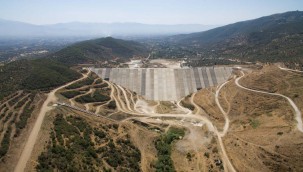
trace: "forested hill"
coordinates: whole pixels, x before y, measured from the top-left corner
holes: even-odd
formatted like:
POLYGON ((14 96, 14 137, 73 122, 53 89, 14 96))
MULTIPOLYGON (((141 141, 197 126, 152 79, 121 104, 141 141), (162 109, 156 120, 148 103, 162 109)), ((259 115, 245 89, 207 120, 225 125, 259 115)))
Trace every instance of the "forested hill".
POLYGON ((248 42, 268 42, 275 38, 282 37, 286 35, 299 34, 303 34, 303 12, 299 11, 293 11, 280 14, 276 14, 252 20, 244 21, 231 24, 206 31, 189 34, 179 35, 173 36, 170 38, 186 44, 189 43, 204 44, 215 43, 228 40, 233 39, 233 41, 243 41, 243 39, 248 42))
POLYGON ((129 58, 135 56, 146 56, 147 50, 141 44, 131 41, 126 41, 109 37, 98 39, 80 42, 63 49, 43 59, 29 60, 19 60, 0 66, 0 100, 4 97, 18 90, 47 90, 62 85, 67 82, 77 79, 81 76, 79 73, 69 68, 70 67, 82 63, 92 62, 102 60, 113 59, 114 57, 125 58, 129 58))
POLYGON ((80 77, 81 75, 75 71, 70 69, 63 65, 53 61, 45 59, 39 59, 37 60, 19 60, 12 62, 0 67, 0 101, 4 97, 18 90, 48 90, 52 88, 57 87, 63 84, 76 79, 80 77))
POLYGON ((212 56, 220 57, 237 58, 241 60, 254 61, 264 61, 275 62, 280 61, 288 63, 293 63, 293 65, 303 65, 303 11, 293 11, 284 13, 263 17, 257 19, 246 21, 236 23, 216 28, 208 31, 183 35, 177 35, 169 38, 170 43, 176 43, 185 46, 192 47, 201 52, 214 52, 212 56))
POLYGON ((147 50, 142 44, 132 41, 128 41, 114 38, 110 37, 105 37, 107 38, 102 38, 93 40, 83 41, 67 47, 50 56, 51 58, 64 64, 73 65, 83 63, 93 62, 95 61, 112 59, 116 57, 121 58, 130 58, 134 56, 147 56, 147 50))

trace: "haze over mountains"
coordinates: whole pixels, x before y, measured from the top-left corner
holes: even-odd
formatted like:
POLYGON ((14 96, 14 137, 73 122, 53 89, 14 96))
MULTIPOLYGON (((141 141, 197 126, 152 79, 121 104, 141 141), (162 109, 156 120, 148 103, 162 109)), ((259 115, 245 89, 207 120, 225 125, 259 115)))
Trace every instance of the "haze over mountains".
POLYGON ((202 54, 202 58, 208 57, 223 58, 231 58, 245 61, 278 62, 292 63, 291 67, 297 66, 295 67, 302 68, 303 61, 302 59, 303 45, 303 11, 292 11, 288 12, 266 16, 252 20, 238 22, 206 31, 188 34, 177 35, 169 37, 167 44, 170 45, 186 46, 186 52, 189 48, 194 52, 199 52, 202 54))
POLYGON ((150 24, 132 23, 85 23, 79 22, 63 23, 48 25, 37 25, 21 22, 16 21, 12 21, 0 19, 0 37, 68 37, 72 36, 83 37, 94 37, 117 36, 143 36, 168 35, 184 33, 189 33, 203 31, 210 29, 217 27, 212 25, 191 24, 169 25, 150 24))
POLYGON ((203 45, 218 43, 222 41, 227 42, 231 42, 236 43, 235 41, 239 41, 237 43, 240 43, 241 39, 246 39, 244 43, 256 41, 262 42, 266 41, 287 35, 294 34, 303 34, 303 11, 292 11, 288 12, 279 14, 275 14, 251 20, 243 21, 219 27, 206 31, 188 34, 172 36, 172 40, 178 42, 186 44, 191 43, 203 45))
POLYGON ((201 30, 206 27, 202 25, 171 25, 147 25, 135 23, 98 24, 88 23, 70 23, 51 25, 38 26, 24 23, 0 20, 0 36, 12 37, 33 36, 74 36, 107 37, 111 33, 117 34, 113 37, 125 36, 146 35, 154 36, 162 34, 164 36, 156 40, 151 39, 149 43, 140 45, 133 42, 125 42, 122 40, 116 40, 111 38, 87 41, 72 45, 54 54, 54 57, 62 57, 61 62, 68 64, 74 64, 99 60, 105 57, 111 58, 116 57, 130 57, 134 55, 145 55, 151 52, 157 52, 155 58, 189 57, 189 59, 202 58, 201 64, 206 62, 202 59, 211 57, 215 59, 223 58, 228 59, 232 58, 242 61, 257 62, 255 61, 270 62, 282 62, 291 63, 292 68, 295 64, 298 69, 303 63, 301 53, 303 50, 302 42, 303 38, 303 11, 292 11, 284 13, 271 15, 251 20, 239 22, 201 32, 197 32, 188 34, 178 34, 171 36, 165 36, 182 30, 185 32, 197 29, 201 30), (167 47, 175 51, 168 51, 167 47), (161 42, 159 45, 157 41, 161 42))

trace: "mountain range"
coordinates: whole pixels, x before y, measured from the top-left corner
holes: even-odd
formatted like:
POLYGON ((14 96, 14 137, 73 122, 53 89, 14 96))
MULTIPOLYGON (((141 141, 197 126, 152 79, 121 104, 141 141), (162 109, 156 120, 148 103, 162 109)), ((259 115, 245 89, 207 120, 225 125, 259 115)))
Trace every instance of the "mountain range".
POLYGON ((16 21, 12 21, 0 19, 0 37, 69 37, 74 36, 89 37, 124 36, 145 36, 166 35, 170 35, 184 33, 189 33, 207 30, 210 29, 217 27, 212 25, 190 24, 168 25, 152 24, 130 23, 87 23, 79 22, 63 23, 48 25, 37 25, 21 22, 16 21))

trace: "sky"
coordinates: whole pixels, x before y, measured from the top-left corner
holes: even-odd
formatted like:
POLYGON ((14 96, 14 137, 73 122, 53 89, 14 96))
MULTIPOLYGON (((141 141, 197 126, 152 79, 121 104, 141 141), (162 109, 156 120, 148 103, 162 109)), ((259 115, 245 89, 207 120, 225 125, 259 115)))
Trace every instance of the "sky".
POLYGON ((303 11, 303 0, 0 0, 0 18, 10 20, 20 21, 35 24, 50 24, 72 22, 100 22, 105 23, 122 22, 132 22, 150 24, 193 24, 220 25, 232 23, 239 21, 247 20, 282 12, 299 10, 303 11))

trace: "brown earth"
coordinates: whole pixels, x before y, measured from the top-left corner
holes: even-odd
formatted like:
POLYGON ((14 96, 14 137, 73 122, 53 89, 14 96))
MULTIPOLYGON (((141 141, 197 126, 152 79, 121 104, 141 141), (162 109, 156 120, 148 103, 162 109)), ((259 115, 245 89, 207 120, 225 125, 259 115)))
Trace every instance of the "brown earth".
MULTIPOLYGON (((303 145, 303 135, 296 128, 296 122, 294 118, 293 110, 286 100, 280 97, 252 92, 241 89, 235 85, 233 81, 222 88, 221 93, 226 99, 225 109, 228 109, 228 116, 231 121, 230 128, 226 136, 223 138, 226 149, 233 164, 238 171, 303 171, 302 159, 303 145)), ((303 78, 299 79, 300 77, 296 74, 281 70, 274 66, 266 66, 261 70, 255 71, 247 75, 240 83, 249 88, 274 92, 278 92, 288 96, 293 94, 291 87, 295 89, 300 96, 303 92, 299 91, 300 87, 289 81, 289 78, 297 77, 297 82, 303 82, 303 78)), ((298 106, 300 103, 297 100, 298 106)))

